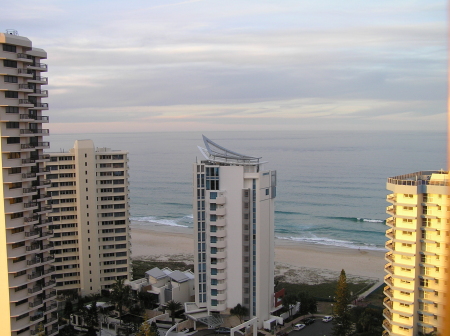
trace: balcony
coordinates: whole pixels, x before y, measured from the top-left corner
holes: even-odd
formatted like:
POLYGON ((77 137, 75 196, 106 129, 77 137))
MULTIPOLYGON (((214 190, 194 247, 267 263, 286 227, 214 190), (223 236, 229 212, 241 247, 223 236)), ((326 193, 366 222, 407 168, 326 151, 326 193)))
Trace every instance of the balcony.
POLYGON ((36 307, 43 304, 43 300, 42 299, 38 299, 32 302, 29 302, 29 307, 32 308, 36 307))
POLYGON ((22 165, 35 164, 36 161, 33 159, 30 158, 26 159, 22 159, 22 165))
MULTIPOLYGON (((44 309, 43 310, 44 312, 48 312, 57 308, 57 303, 56 301, 52 301, 51 300, 50 305, 49 305, 44 309)), ((45 324, 49 324, 53 322, 54 320, 48 319, 47 318, 47 323, 45 324)), ((57 320, 57 319, 55 316, 54 319, 57 320)))
POLYGON ((17 58, 19 59, 20 57, 21 61, 25 61, 32 62, 32 60, 28 58, 28 55, 24 53, 17 53, 17 58))
POLYGON ((395 234, 394 229, 390 228, 392 229, 387 230, 385 235, 386 235, 387 238, 391 239, 395 239, 395 234))
POLYGON ((392 320, 392 313, 388 310, 390 309, 385 308, 383 311, 383 314, 387 319, 392 320))
POLYGON ((33 78, 30 78, 28 81, 33 83, 48 84, 48 79, 47 77, 37 76, 33 76, 33 78))
POLYGON ((44 300, 47 300, 53 297, 56 297, 57 294, 56 291, 54 291, 50 292, 51 293, 45 295, 44 298, 44 300))
POLYGON ((19 106, 24 105, 31 105, 30 107, 34 106, 33 105, 33 103, 27 99, 19 99, 19 106))
POLYGON ((27 260, 27 265, 30 265, 28 266, 36 264, 41 263, 41 260, 43 259, 37 258, 33 258, 35 259, 27 260))
POLYGON ((396 198, 395 194, 389 194, 388 196, 387 194, 386 200, 387 202, 394 203, 396 202, 396 198))
POLYGON ((29 96, 48 97, 48 90, 34 89, 33 88, 32 92, 29 93, 29 96))
POLYGON ((53 243, 49 243, 49 244, 43 246, 42 249, 42 250, 46 250, 51 249, 55 246, 54 245, 53 243))
POLYGON ((390 332, 392 331, 392 327, 391 323, 387 320, 384 320, 383 323, 383 327, 390 332))
POLYGON ((30 321, 33 322, 38 320, 44 317, 43 313, 42 312, 38 312, 40 313, 30 316, 30 321))
POLYGON ((55 272, 55 268, 54 267, 50 267, 49 269, 44 270, 43 275, 45 275, 55 272))
POLYGON ((55 280, 51 280, 45 283, 43 288, 51 287, 52 286, 56 284, 56 281, 55 280))
POLYGON ((50 185, 51 184, 51 180, 47 179, 48 180, 43 180, 38 182, 37 186, 38 188, 41 187, 45 187, 50 185))
POLYGON ((49 121, 49 117, 47 116, 40 116, 29 114, 20 114, 19 116, 20 120, 25 121, 45 122, 47 122, 49 121))
POLYGON ((38 214, 42 214, 47 213, 52 211, 52 206, 50 205, 44 205, 46 206, 41 206, 36 213, 38 214))
POLYGON ((396 220, 392 217, 390 217, 386 220, 386 224, 391 227, 395 227, 396 226, 395 221, 396 220))
POLYGON ((22 179, 32 179, 36 178, 36 173, 30 172, 32 173, 22 173, 22 179))
POLYGON ((48 154, 44 154, 42 155, 37 155, 39 156, 32 158, 38 162, 46 162, 50 160, 50 155, 48 154))
POLYGON ((395 258, 392 252, 388 252, 387 254, 386 252, 385 259, 388 260, 390 262, 394 262, 395 260, 395 258))
POLYGON ((34 224, 32 223, 37 222, 39 221, 39 217, 38 216, 35 216, 31 217, 25 217, 23 218, 24 222, 24 223, 29 224, 34 224))
POLYGON ((28 275, 28 279, 31 280, 42 276, 44 274, 40 272, 34 272, 28 275))
POLYGON ((47 230, 49 231, 42 232, 41 237, 41 238, 43 237, 52 236, 54 234, 53 230, 47 230))
POLYGON ((393 303, 390 298, 386 297, 385 299, 384 297, 383 304, 391 309, 393 308, 393 303))
POLYGON ((43 71, 47 71, 48 67, 47 64, 41 63, 32 63, 34 64, 29 64, 27 67, 27 69, 38 70, 43 71))
MULTIPOLYGON (((55 316, 51 316, 53 317, 48 318, 46 323, 44 324, 47 325, 48 325, 58 320, 57 319, 55 316)), ((45 311, 51 310, 52 309, 49 309, 45 311)))
POLYGON ((49 135, 49 130, 47 129, 20 129, 20 134, 23 135, 38 136, 40 135, 45 136, 49 135))
POLYGON ((393 295, 393 291, 389 286, 385 286, 384 289, 384 294, 390 298, 392 299, 393 295))
POLYGON ((31 237, 39 235, 41 233, 37 230, 32 230, 34 231, 25 232, 25 237, 31 237))
POLYGON ((30 188, 23 188, 22 190, 23 194, 30 194, 35 193, 37 192, 37 188, 36 187, 32 187, 30 188))
POLYGON ((23 203, 23 208, 26 209, 37 207, 37 203, 35 202, 31 202, 29 203, 23 203))
POLYGON ((33 244, 29 246, 26 246, 26 251, 28 252, 40 249, 40 245, 38 244, 33 244))
POLYGON ((385 280, 385 284, 386 283, 392 287, 394 286, 394 283, 391 276, 386 277, 384 280, 385 280))
POLYGON ((17 74, 20 76, 27 77, 32 77, 33 75, 33 73, 31 69, 25 68, 18 68, 17 74))
POLYGON ((393 251, 395 249, 395 245, 392 240, 388 240, 390 241, 387 241, 385 245, 386 249, 387 249, 391 251, 393 251))
POLYGON ((31 87, 27 84, 19 84, 18 87, 18 91, 23 92, 33 92, 33 88, 31 87))
POLYGON ((386 209, 386 213, 392 216, 395 216, 396 215, 396 211, 395 206, 388 206, 386 209))
POLYGON ((32 288, 28 288, 28 293, 31 294, 35 293, 39 291, 42 291, 43 288, 40 286, 36 286, 32 288))
POLYGON ((394 267, 390 264, 386 265, 385 268, 386 272, 390 273, 392 276, 394 273, 394 267))

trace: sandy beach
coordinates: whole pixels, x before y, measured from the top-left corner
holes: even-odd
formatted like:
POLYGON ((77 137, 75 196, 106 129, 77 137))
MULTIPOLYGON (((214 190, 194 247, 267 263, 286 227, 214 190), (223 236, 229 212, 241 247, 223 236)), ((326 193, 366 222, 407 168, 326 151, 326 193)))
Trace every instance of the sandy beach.
MULTIPOLYGON (((384 269, 385 261, 383 251, 349 249, 345 248, 322 245, 316 245, 276 239, 275 244, 276 275, 284 275, 289 282, 318 283, 330 280, 336 280, 341 269, 345 269, 349 278, 354 280, 370 278, 374 280, 382 279, 385 274, 384 269)), ((183 227, 170 227, 163 225, 155 225, 143 227, 138 223, 132 223, 131 229, 132 247, 132 257, 139 259, 165 260, 193 262, 194 243, 191 230, 183 227)))

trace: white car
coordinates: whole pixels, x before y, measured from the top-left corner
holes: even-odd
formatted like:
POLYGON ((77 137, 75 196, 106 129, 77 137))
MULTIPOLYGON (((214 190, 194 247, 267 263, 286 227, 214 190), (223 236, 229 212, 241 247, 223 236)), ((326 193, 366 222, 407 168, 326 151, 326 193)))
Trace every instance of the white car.
POLYGON ((322 320, 324 322, 328 322, 332 321, 333 317, 331 316, 324 316, 322 320))
POLYGON ((297 324, 295 325, 294 326, 294 330, 300 330, 304 328, 305 326, 305 324, 297 324))

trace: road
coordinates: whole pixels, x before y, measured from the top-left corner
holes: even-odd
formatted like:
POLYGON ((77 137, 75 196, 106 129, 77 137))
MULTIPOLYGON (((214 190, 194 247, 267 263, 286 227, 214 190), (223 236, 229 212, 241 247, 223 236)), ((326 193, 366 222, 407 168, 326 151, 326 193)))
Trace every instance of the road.
POLYGON ((307 326, 303 329, 298 331, 293 331, 289 332, 289 336, 332 336, 332 322, 328 322, 326 323, 321 321, 321 318, 316 318, 316 322, 312 324, 307 326))

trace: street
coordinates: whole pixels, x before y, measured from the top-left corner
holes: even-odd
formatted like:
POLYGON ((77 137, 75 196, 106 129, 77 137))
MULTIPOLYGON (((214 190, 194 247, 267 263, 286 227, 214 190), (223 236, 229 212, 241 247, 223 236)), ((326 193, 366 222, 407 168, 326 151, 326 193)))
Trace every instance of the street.
POLYGON ((303 329, 298 331, 292 330, 294 331, 289 332, 289 336, 332 336, 332 326, 333 326, 332 322, 322 322, 321 318, 316 318, 316 322, 310 325, 308 325, 303 329))

